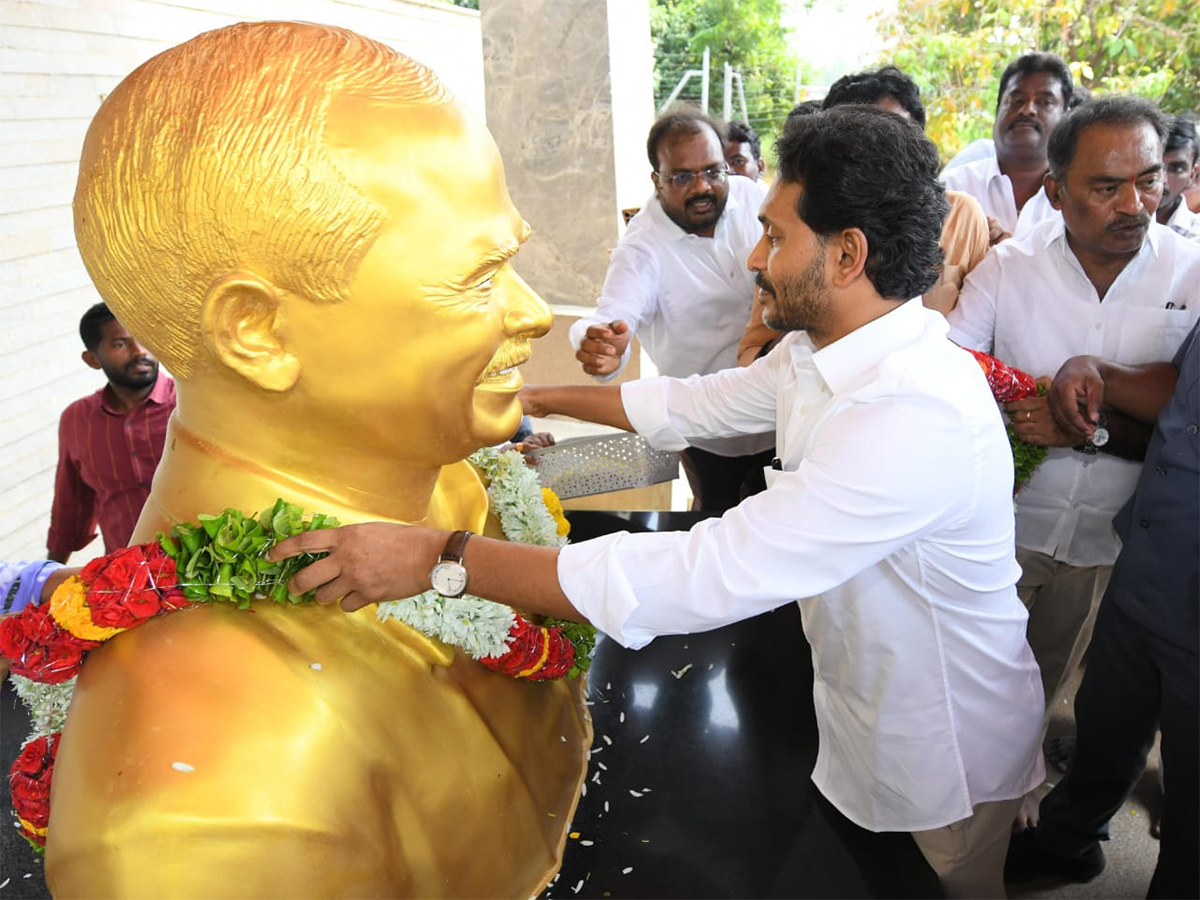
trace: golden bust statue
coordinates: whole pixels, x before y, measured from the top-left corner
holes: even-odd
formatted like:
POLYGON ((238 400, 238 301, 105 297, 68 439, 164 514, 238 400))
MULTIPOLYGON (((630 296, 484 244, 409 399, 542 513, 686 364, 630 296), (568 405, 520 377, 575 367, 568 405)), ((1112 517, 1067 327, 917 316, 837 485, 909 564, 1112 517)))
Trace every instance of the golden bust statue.
MULTIPOLYGON (((380 44, 336 27, 260 22, 211 31, 153 58, 127 77, 102 105, 86 136, 74 207, 79 248, 103 299, 178 380, 178 401, 163 459, 133 539, 146 542, 172 523, 231 506, 255 512, 281 497, 348 522, 380 519, 482 531, 489 529, 486 493, 465 455, 512 435, 520 418, 518 365, 550 323, 550 311, 510 268, 527 228, 508 196, 498 151, 486 128, 448 94, 429 70, 380 44)), ((64 897, 527 897, 537 893, 557 870, 585 767, 591 727, 576 683, 510 680, 396 622, 314 605, 284 608, 263 600, 246 613, 214 605, 162 617, 93 651, 81 676, 57 761, 46 868, 52 894, 64 897)))

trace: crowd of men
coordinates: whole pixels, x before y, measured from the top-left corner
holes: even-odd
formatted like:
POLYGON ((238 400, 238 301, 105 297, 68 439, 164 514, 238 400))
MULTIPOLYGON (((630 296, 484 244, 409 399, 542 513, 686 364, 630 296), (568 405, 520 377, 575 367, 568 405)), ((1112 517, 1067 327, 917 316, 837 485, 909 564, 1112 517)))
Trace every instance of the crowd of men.
MULTIPOLYGON (((1151 102, 1128 96, 1089 97, 1059 56, 1035 51, 1013 60, 999 77, 992 139, 971 143, 940 171, 951 211, 944 220, 937 282, 922 293, 924 305, 946 316, 952 342, 988 353, 1037 377, 1046 389, 1085 358, 1115 366, 1185 371, 1200 300, 1200 217, 1196 216, 1199 150, 1191 118, 1166 116, 1151 102)), ((762 186, 766 170, 757 134, 745 123, 720 124, 686 111, 661 117, 648 142, 655 193, 616 250, 595 314, 573 326, 572 337, 586 372, 603 377, 620 369, 635 333, 661 373, 685 378, 752 364, 768 355, 787 331, 763 313, 770 292, 746 290, 748 279, 719 263, 721 249, 746 254, 733 235, 755 242, 754 197, 746 178, 762 186), (737 344, 732 321, 751 313, 737 344), (686 157, 677 152, 685 134, 697 150, 686 157), (643 236, 653 222, 659 241, 651 248, 643 236), (629 290, 626 271, 639 273, 639 290, 629 290)), ((1017 592, 1028 613, 1027 637, 1038 664, 1047 710, 1060 698, 1087 651, 1121 548, 1132 539, 1112 522, 1133 496, 1145 460, 1162 481, 1172 469, 1146 450, 1171 393, 1156 383, 1151 407, 1109 398, 1098 375, 1085 429, 1064 391, 1007 404, 1010 426, 1022 440, 1049 450, 1016 502, 1017 592)), ((1106 834, 1105 823, 1140 777, 1156 728, 1134 728, 1126 706, 1101 702, 1081 707, 1079 759, 1063 759, 1074 775, 1043 804, 1042 825, 1033 793, 1015 823, 1024 830, 1007 875, 1023 880, 1043 869, 1079 881, 1095 876, 1105 865, 1096 840, 1106 834), (1098 739, 1096 718, 1129 740, 1098 739), (1088 809, 1087 826, 1078 825, 1078 809, 1088 809)), ((1127 559, 1124 571, 1174 584, 1178 592, 1155 603, 1128 602, 1114 583, 1112 607, 1126 606, 1136 623, 1169 648, 1134 683, 1195 684, 1197 651, 1195 405, 1183 378, 1172 415, 1180 417, 1193 481, 1173 484, 1190 500, 1172 514, 1139 517, 1135 528, 1155 532, 1161 570, 1127 559)), ((1165 804, 1166 836, 1152 894, 1195 896, 1195 873, 1181 875, 1197 836, 1195 688, 1175 694, 1126 691, 1162 714, 1165 770, 1171 797, 1187 797, 1165 804), (1178 730, 1191 709, 1190 739, 1178 730)), ((753 477, 776 448, 735 458, 718 443, 711 454, 693 437, 682 455, 698 509, 725 511, 764 486, 753 477)), ((874 104, 923 129, 926 117, 916 82, 894 66, 843 76, 820 103, 800 104, 788 121, 847 104, 874 104)), ((1111 682, 1113 663, 1105 656, 1088 667, 1093 681, 1111 682)))
MULTIPOLYGON (((568 618, 587 618, 620 642, 639 647, 658 634, 717 627, 797 598, 813 650, 822 745, 813 781, 848 818, 869 829, 910 832, 950 896, 1003 896, 1003 883, 1046 874, 1086 881, 1103 870, 1106 823, 1133 787, 1161 728, 1166 797, 1161 850, 1151 896, 1196 896, 1197 795, 1197 491, 1200 226, 1186 196, 1198 173, 1194 126, 1132 96, 1080 99, 1068 67, 1052 54, 1027 53, 999 76, 993 138, 943 167, 923 130, 925 114, 915 82, 894 66, 839 79, 819 109, 796 109, 777 144, 779 173, 764 194, 766 166, 755 131, 682 110, 659 117, 646 140, 654 191, 615 248, 595 314, 573 324, 570 337, 585 373, 607 381, 622 372, 636 337, 664 379, 608 387, 532 389, 524 400, 530 414, 563 413, 640 432, 659 448, 679 449, 699 509, 727 513, 683 535, 614 536, 554 551, 461 537, 457 553, 477 595, 568 618), (1047 393, 1004 405, 1006 419, 1020 439, 1049 449, 1011 512, 1011 454, 975 363, 945 337, 1037 376, 1047 393), (1018 810, 1043 777, 1044 713, 1092 644, 1077 707, 1078 742, 1066 775, 1035 812, 1018 810), (1016 819, 1029 825, 1010 849, 1009 832, 1016 819)), ((115 319, 98 312, 81 328, 87 364, 105 371, 109 385, 64 413, 56 510, 49 555, 60 560, 92 537, 97 505, 118 512, 113 482, 142 479, 174 397, 169 382, 115 319), (87 458, 120 444, 110 474, 87 458), (122 441, 76 437, 104 427, 122 441)), ((317 595, 348 607, 429 589, 426 574, 447 534, 379 525, 315 532, 285 543, 278 552, 332 551, 293 582, 304 591, 337 574, 340 590, 317 595), (381 546, 386 564, 361 569, 362 545, 381 546)), ((110 549, 134 524, 100 524, 110 549)))

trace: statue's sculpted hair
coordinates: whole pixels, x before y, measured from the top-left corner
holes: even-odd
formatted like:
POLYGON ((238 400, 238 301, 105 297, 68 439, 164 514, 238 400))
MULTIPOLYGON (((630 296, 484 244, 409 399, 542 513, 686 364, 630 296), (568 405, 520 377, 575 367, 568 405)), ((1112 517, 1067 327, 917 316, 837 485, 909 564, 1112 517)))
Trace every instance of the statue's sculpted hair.
POLYGON ((85 139, 74 202, 75 229, 81 256, 99 292, 121 321, 178 377, 192 374, 200 345, 200 305, 210 284, 228 273, 247 269, 281 288, 318 301, 344 300, 357 265, 384 223, 385 213, 348 182, 334 162, 324 137, 327 111, 335 95, 355 95, 400 105, 426 106, 449 102, 450 96, 430 70, 382 44, 343 29, 295 22, 244 23, 204 33, 147 61, 122 81, 97 112, 85 139))

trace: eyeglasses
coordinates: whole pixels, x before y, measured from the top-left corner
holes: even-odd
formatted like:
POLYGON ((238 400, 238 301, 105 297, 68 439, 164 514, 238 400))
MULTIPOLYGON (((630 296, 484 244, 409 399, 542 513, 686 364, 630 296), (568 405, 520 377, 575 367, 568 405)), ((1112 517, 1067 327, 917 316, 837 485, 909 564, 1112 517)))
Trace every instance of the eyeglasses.
POLYGON ((728 168, 723 166, 714 166, 699 172, 691 171, 679 171, 667 176, 657 173, 676 190, 685 190, 691 187, 697 178, 703 178, 706 183, 710 185, 723 184, 728 178, 728 168))

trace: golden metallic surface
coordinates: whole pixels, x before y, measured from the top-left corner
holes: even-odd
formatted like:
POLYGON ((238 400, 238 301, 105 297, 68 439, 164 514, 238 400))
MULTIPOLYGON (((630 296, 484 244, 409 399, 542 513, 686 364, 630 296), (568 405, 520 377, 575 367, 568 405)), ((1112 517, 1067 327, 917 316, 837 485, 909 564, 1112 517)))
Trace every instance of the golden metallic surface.
MULTIPOLYGON (((508 197, 498 152, 485 128, 445 93, 431 73, 392 50, 343 30, 295 23, 258 23, 212 31, 151 60, 127 78, 101 106, 85 143, 74 210, 80 251, 102 295, 122 321, 177 376, 179 404, 136 540, 149 540, 172 523, 231 506, 254 512, 282 497, 349 522, 382 519, 494 532, 483 487, 464 457, 476 447, 508 438, 519 419, 517 366, 550 323, 549 310, 507 265, 528 231, 508 197)), ((324 607, 282 607, 260 602, 246 612, 214 606, 171 614, 118 637, 89 655, 55 765, 46 877, 54 897, 529 897, 554 876, 585 769, 591 728, 578 683, 528 683, 503 677, 398 623, 324 607)))

